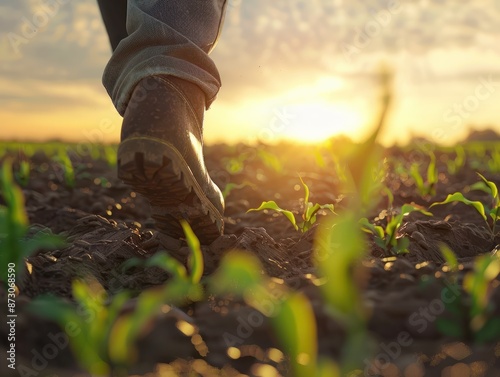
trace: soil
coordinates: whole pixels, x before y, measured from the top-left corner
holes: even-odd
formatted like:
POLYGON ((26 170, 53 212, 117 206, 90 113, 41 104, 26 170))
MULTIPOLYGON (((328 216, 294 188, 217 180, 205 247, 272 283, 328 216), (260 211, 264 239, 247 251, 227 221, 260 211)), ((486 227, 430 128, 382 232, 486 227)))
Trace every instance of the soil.
MULTIPOLYGON (((132 258, 147 259, 160 250, 169 250, 181 259, 189 251, 184 242, 158 233, 154 228, 147 201, 116 178, 115 168, 105 161, 71 153, 76 173, 76 185, 70 189, 65 183, 62 168, 40 150, 30 157, 20 151, 9 154, 17 161, 27 159, 32 164, 31 178, 23 191, 32 234, 46 230, 68 237, 68 246, 59 250, 40 250, 26 259, 30 269, 18 285, 16 336, 17 365, 31 370, 20 375, 45 376, 88 376, 77 364, 68 346, 61 347, 45 366, 36 358, 61 330, 58 325, 29 310, 30 301, 47 292, 72 301, 71 284, 75 278, 91 275, 112 295, 126 289, 137 293, 168 281, 169 275, 158 268, 139 268, 123 271, 121 264, 132 258)), ((470 331, 464 331, 464 336, 455 338, 440 332, 437 317, 454 319, 452 310, 444 306, 441 295, 450 280, 439 246, 443 241, 455 252, 460 262, 458 281, 471 271, 478 256, 494 252, 499 240, 492 238, 483 220, 472 208, 459 204, 433 207, 433 217, 415 214, 406 217, 399 234, 410 239, 409 253, 390 258, 368 237, 368 253, 359 268, 363 270, 362 298, 369 313, 368 327, 376 348, 372 358, 365 361, 363 376, 500 376, 500 339, 484 344, 475 341, 470 331)), ((322 167, 313 147, 291 145, 250 147, 241 144, 236 146, 214 145, 206 148, 206 162, 214 180, 221 188, 230 182, 244 186, 231 191, 226 199, 225 234, 210 245, 203 245, 206 276, 214 272, 224 254, 233 249, 244 250, 258 257, 266 274, 274 278, 275 283, 303 291, 310 300, 317 320, 319 356, 340 359, 346 340, 346 327, 331 315, 315 278, 317 274, 313 261, 313 243, 317 225, 303 234, 296 231, 284 217, 276 214, 246 211, 260 205, 262 201, 275 200, 281 207, 301 211, 303 192, 298 175, 310 186, 312 203, 334 203, 337 211, 348 206, 348 196, 341 195, 341 181, 326 156, 322 167), (277 170, 259 158, 256 151, 274 153, 282 166, 277 170)), ((268 367, 282 375, 290 375, 288 363, 276 357, 276 348, 281 348, 269 319, 264 318, 255 325, 255 310, 235 297, 212 298, 178 307, 157 314, 142 332, 137 342, 138 356, 130 375, 167 376, 182 375, 199 376, 273 375, 268 367), (202 348, 177 328, 179 319, 194 325, 204 344, 202 348), (235 360, 228 355, 228 335, 232 338, 242 354, 235 360)), ((451 156, 443 152, 437 155, 440 181, 435 196, 422 198, 411 179, 403 180, 393 172, 384 179, 395 196, 394 208, 413 202, 427 207, 456 191, 467 192, 468 199, 486 201, 487 195, 479 191, 466 191, 478 179, 474 169, 469 163, 456 175, 448 174, 444 161, 451 156)), ((487 292, 493 318, 500 315, 500 280, 494 280, 487 292)), ((410 151, 393 148, 384 152, 409 164, 414 156, 410 151)), ((369 218, 383 224, 387 201, 382 200, 369 218)), ((7 323, 0 323, 0 348, 4 356, 7 350, 7 323)), ((470 307, 470 299, 465 292, 456 292, 464 308, 470 307)), ((499 184, 500 174, 486 174, 487 178, 499 184)), ((125 310, 133 311, 137 300, 131 298, 125 310)), ((18 372, 2 371, 1 376, 18 375, 18 372)), ((0 288, 0 296, 6 297, 6 289, 0 288)))

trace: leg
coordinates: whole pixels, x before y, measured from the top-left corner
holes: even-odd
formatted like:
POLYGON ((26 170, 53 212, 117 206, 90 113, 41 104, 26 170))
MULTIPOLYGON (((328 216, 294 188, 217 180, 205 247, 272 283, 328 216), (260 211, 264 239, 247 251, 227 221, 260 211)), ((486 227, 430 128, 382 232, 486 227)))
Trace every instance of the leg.
POLYGON ((100 10, 106 29, 113 51, 115 50, 121 40, 128 36, 126 28, 126 18, 127 0, 98 0, 98 3, 100 10))
POLYGON ((214 99, 220 87, 219 73, 208 54, 214 46, 220 32, 226 0, 128 0, 127 15, 127 36, 117 45, 103 75, 103 82, 120 114, 124 115, 118 158, 118 176, 149 199, 157 226, 164 233, 177 238, 184 235, 178 221, 186 218, 202 243, 210 242, 222 233, 224 203, 220 190, 211 180, 205 166, 202 151, 203 120, 204 112, 214 99))
POLYGON ((207 55, 215 45, 221 29, 226 4, 226 0, 128 0, 126 25, 128 35, 117 47, 104 72, 103 82, 119 113, 123 115, 133 90, 141 79, 155 75, 171 75, 191 82, 199 86, 205 92, 207 108, 213 102, 220 87, 220 76, 214 63, 207 55))

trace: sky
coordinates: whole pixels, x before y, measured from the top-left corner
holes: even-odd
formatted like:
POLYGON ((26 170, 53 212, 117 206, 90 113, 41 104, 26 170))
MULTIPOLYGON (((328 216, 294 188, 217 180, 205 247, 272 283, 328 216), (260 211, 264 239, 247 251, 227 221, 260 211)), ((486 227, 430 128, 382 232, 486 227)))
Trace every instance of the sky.
MULTIPOLYGON (((206 142, 251 142, 257 140, 269 142, 285 139, 313 142, 342 132, 359 141, 370 128, 379 109, 378 75, 383 64, 393 71, 393 94, 395 99, 387 126, 382 137, 385 143, 403 143, 413 136, 425 136, 440 143, 451 144, 465 136, 470 126, 500 130, 500 0, 278 0, 230 0, 222 34, 218 44, 211 56, 219 68, 223 84, 217 100, 206 114, 205 129, 206 142)), ((0 139, 33 140, 59 139, 83 142, 118 142, 121 120, 101 83, 102 72, 112 54, 95 0, 18 0, 0 4, 0 139), (36 33, 26 34, 26 23, 39 23, 36 33), (53 4, 49 13, 47 4, 53 4)))

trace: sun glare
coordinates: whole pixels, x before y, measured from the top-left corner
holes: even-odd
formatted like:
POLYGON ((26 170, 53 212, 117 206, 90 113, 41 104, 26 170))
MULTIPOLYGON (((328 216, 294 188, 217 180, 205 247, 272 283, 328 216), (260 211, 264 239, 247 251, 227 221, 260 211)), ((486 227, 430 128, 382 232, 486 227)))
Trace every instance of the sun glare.
POLYGON ((307 103, 294 105, 289 108, 289 121, 285 133, 287 138, 297 141, 308 142, 316 142, 324 140, 335 135, 344 134, 355 139, 360 130, 363 121, 358 112, 346 106, 323 103, 307 103))

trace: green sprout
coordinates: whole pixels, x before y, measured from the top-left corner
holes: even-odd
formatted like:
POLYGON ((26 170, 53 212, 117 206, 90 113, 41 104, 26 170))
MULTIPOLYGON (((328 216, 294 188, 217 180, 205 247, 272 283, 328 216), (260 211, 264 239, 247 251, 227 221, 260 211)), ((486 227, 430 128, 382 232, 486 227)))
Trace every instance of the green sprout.
POLYGON ((481 180, 472 186, 471 189, 477 189, 482 190, 490 194, 492 201, 491 207, 486 206, 479 201, 472 201, 465 198, 463 194, 459 192, 457 192, 448 195, 445 201, 433 203, 431 207, 455 202, 459 202, 472 207, 478 212, 486 223, 492 237, 496 236, 496 224, 500 215, 500 201, 498 189, 495 183, 488 180, 482 175, 478 173, 481 180), (490 224, 487 214, 492 220, 490 224))
POLYGON ((227 183, 222 192, 222 194, 225 200, 229 195, 230 195, 233 190, 238 190, 242 189, 246 187, 249 187, 255 190, 257 188, 256 187, 253 183, 249 182, 244 182, 240 184, 229 182, 231 183, 227 183))
POLYGON ((78 309, 68 302, 52 296, 41 296, 30 304, 31 311, 40 315, 58 322, 68 333, 72 350, 80 365, 92 375, 109 375, 113 368, 113 364, 108 355, 108 341, 114 323, 117 319, 120 311, 129 298, 129 294, 125 291, 114 297, 109 305, 105 304, 109 297, 100 284, 94 279, 87 280, 74 280, 72 287, 73 296, 78 305, 78 309), (73 323, 70 334, 66 325, 69 323, 73 323), (92 316, 92 321, 88 321, 88 316, 92 316), (80 313, 86 313, 85 317, 80 313))
POLYGON ((181 220, 181 225, 185 234, 187 244, 191 252, 191 254, 188 260, 188 266, 190 274, 190 282, 197 285, 200 281, 203 274, 204 265, 203 256, 198 238, 197 238, 192 229, 189 225, 185 220, 181 220))
POLYGON ((255 257, 247 253, 232 251, 224 257, 218 270, 209 280, 209 290, 215 294, 233 294, 243 297, 246 303, 270 318, 280 342, 290 360, 294 376, 301 377, 318 376, 317 353, 317 338, 316 323, 313 310, 306 296, 299 292, 290 292, 284 287, 278 287, 274 284, 274 289, 280 290, 278 297, 271 301, 269 294, 270 279, 261 274, 262 267, 255 257))
POLYGON ((368 316, 368 311, 365 307, 358 288, 358 283, 354 277, 354 271, 359 268, 361 260, 366 255, 366 247, 359 219, 362 215, 375 206, 378 201, 376 194, 381 185, 380 174, 376 172, 381 160, 380 149, 377 144, 377 139, 384 126, 389 111, 392 95, 390 88, 390 76, 386 71, 381 75, 382 97, 382 104, 380 114, 373 131, 369 137, 352 151, 347 160, 347 179, 346 184, 354 193, 353 204, 350 209, 322 224, 319 228, 315 238, 314 255, 314 260, 322 281, 321 289, 327 303, 328 311, 345 327, 347 337, 340 360, 340 373, 333 365, 327 365, 323 375, 357 375, 362 373, 363 360, 371 355, 373 348, 373 344, 367 328, 368 316))
POLYGON ((383 227, 379 225, 372 224, 367 218, 362 218, 359 222, 365 232, 373 234, 375 243, 385 251, 387 257, 396 254, 400 254, 408 252, 408 248, 410 244, 408 237, 398 237, 398 232, 402 224, 405 217, 412 212, 418 212, 428 216, 432 216, 432 213, 428 212, 422 207, 415 204, 406 204, 401 207, 400 213, 397 215, 390 214, 387 218, 387 225, 383 227))
POLYGON ((193 301, 198 300, 202 295, 202 288, 200 284, 204 269, 204 261, 200 243, 189 224, 185 220, 181 220, 181 225, 185 234, 186 242, 190 251, 187 262, 187 267, 166 252, 157 252, 151 257, 145 260, 146 261, 136 258, 130 259, 124 262, 121 267, 123 271, 139 266, 146 267, 158 267, 163 269, 169 273, 172 277, 169 281, 169 286, 167 295, 170 302, 175 302, 184 301, 189 298, 193 301))
MULTIPOLYGON (((443 243, 440 246, 440 250, 447 265, 450 272, 454 275, 458 274, 459 268, 459 264, 456 256, 454 252, 450 249, 448 245, 447 245, 443 243)), ((456 280, 455 278, 452 280, 456 280)))
POLYGON ((370 355, 372 350, 372 342, 367 329, 367 311, 363 304, 356 280, 353 275, 353 271, 365 255, 365 244, 360 227, 357 220, 358 216, 356 212, 346 211, 336 218, 332 218, 328 224, 322 224, 315 239, 315 263, 321 278, 325 282, 321 285, 322 293, 326 300, 328 309, 332 316, 346 328, 347 339, 341 357, 340 363, 342 375, 346 375, 351 372, 360 368, 364 359, 370 355))
POLYGON ((426 181, 420 173, 419 164, 417 163, 413 163, 410 168, 410 175, 415 182, 418 191, 422 197, 432 196, 436 194, 436 186, 438 182, 438 173, 436 163, 436 158, 433 152, 429 152, 430 161, 427 170, 426 181))
POLYGON ((287 296, 281 305, 276 316, 273 319, 274 326, 286 352, 289 356, 292 364, 293 375, 299 377, 306 377, 318 375, 317 356, 317 332, 316 323, 313 310, 311 304, 303 292, 294 292, 287 296))
MULTIPOLYGON (((187 222, 182 220, 181 224, 185 233, 186 241, 191 252, 187 269, 181 263, 161 252, 148 259, 144 266, 159 266, 171 273, 172 277, 165 285, 151 288, 143 292, 138 296, 134 311, 121 314, 122 309, 131 297, 130 292, 124 291, 110 298, 101 285, 93 278, 73 281, 73 296, 78 305, 79 309, 67 302, 51 296, 40 297, 31 304, 32 311, 54 320, 67 330, 66 324, 72 322, 78 330, 76 334, 68 334, 73 352, 82 367, 92 374, 107 375, 128 376, 128 369, 137 358, 135 343, 147 322, 166 304, 177 304, 186 302, 188 299, 197 300, 201 299, 203 291, 200 282, 203 272, 203 258, 199 242, 187 222), (87 315, 81 316, 82 310, 93 316, 93 320, 89 321, 87 315)), ((140 264, 135 260, 124 267, 130 267, 140 264)))
POLYGON ((244 170, 246 162, 251 159, 251 153, 249 152, 245 152, 241 154, 237 157, 225 159, 225 166, 227 171, 231 174, 236 174, 240 173, 244 170))
POLYGON ((105 145, 102 152, 105 160, 111 168, 112 167, 116 167, 117 161, 117 150, 116 145, 105 145))
POLYGON ((500 148, 498 147, 494 147, 490 153, 491 154, 490 158, 487 163, 488 170, 492 173, 496 173, 500 172, 500 148))
MULTIPOLYGON (((17 279, 19 280, 24 270, 20 268, 26 258, 38 249, 51 249, 64 247, 65 243, 62 238, 49 233, 39 232, 31 238, 26 238, 29 228, 28 218, 25 210, 23 193, 15 183, 13 177, 11 161, 7 160, 3 164, 0 181, 1 193, 7 206, 0 205, 0 251, 0 265, 7 266, 12 263, 19 267, 17 279)), ((0 279, 6 283, 7 269, 5 268, 0 273, 0 279)))
POLYGON ((15 174, 16 180, 22 187, 26 187, 28 184, 30 177, 31 164, 28 160, 22 159, 19 163, 19 169, 15 174))
POLYGON ((447 164, 448 172, 449 174, 453 175, 457 174, 460 169, 465 165, 466 158, 466 154, 464 149, 462 145, 457 145, 454 149, 456 155, 454 159, 451 159, 447 160, 447 164))
POLYGON ((340 158, 336 153, 332 152, 332 155, 331 155, 335 172, 339 181, 343 184, 346 184, 348 181, 346 170, 347 169, 346 165, 342 163, 340 158))
POLYGON ((65 183, 68 188, 75 188, 75 173, 73 165, 66 150, 61 148, 57 154, 56 159, 61 165, 63 170, 65 183))
POLYGON ((277 173, 281 173, 283 170, 283 166, 281 162, 278 158, 277 156, 262 149, 258 149, 257 155, 264 164, 265 165, 273 170, 277 173))
POLYGON ((298 223, 292 211, 280 208, 275 201, 266 201, 261 204, 260 207, 248 210, 247 213, 255 211, 272 210, 285 216, 290 222, 296 230, 303 233, 310 229, 317 220, 317 215, 320 210, 327 210, 334 214, 335 213, 333 204, 325 204, 321 205, 317 203, 315 204, 309 201, 310 192, 309 188, 302 179, 303 178, 299 177, 305 191, 304 198, 304 209, 301 216, 302 221, 298 223))
POLYGON ((471 296, 470 320, 470 327, 477 343, 485 343, 497 339, 500 335, 500 318, 497 318, 494 313, 494 304, 489 299, 491 296, 491 284, 498 276, 500 272, 500 258, 496 255, 486 255, 478 258, 475 262, 474 271, 467 274, 464 278, 464 290, 471 296))
POLYGON ((451 318, 442 317, 436 318, 436 328, 443 334, 457 339, 466 337, 468 329, 467 309, 464 305, 463 295, 458 280, 459 263, 455 254, 449 247, 447 244, 442 243, 438 246, 445 261, 445 265, 441 269, 450 273, 443 276, 448 282, 447 287, 443 288, 444 290, 454 294, 454 299, 445 302, 445 306, 451 318))
POLYGON ((441 250, 446 259, 452 259, 447 262, 452 274, 451 288, 446 288, 456 292, 457 298, 446 305, 448 312, 454 316, 450 318, 438 318, 436 324, 439 331, 445 335, 457 338, 464 338, 471 337, 477 344, 482 344, 494 341, 500 336, 500 319, 495 316, 494 311, 494 304, 490 301, 493 281, 498 277, 500 270, 500 260, 498 255, 486 255, 478 257, 474 264, 474 270, 466 274, 463 280, 463 292, 460 288, 457 277, 458 263, 453 253, 448 247, 442 246, 441 250), (468 295, 467 300, 464 299, 464 292, 468 295))

